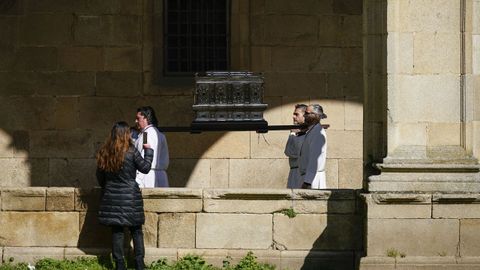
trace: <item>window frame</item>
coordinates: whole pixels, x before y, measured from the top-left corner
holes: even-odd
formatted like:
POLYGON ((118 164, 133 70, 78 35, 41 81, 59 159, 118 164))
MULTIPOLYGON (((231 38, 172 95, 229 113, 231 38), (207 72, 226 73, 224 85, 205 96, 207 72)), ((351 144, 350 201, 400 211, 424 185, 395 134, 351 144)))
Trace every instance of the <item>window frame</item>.
MULTIPOLYGON (((231 64, 231 0, 221 0, 225 2, 225 34, 220 34, 225 36, 225 47, 215 48, 215 41, 213 44, 214 54, 220 50, 225 50, 225 69, 212 68, 214 69, 207 68, 199 70, 183 71, 169 71, 168 68, 168 60, 169 62, 168 51, 173 48, 168 46, 167 40, 170 36, 168 32, 168 1, 178 1, 180 0, 164 0, 162 10, 163 25, 162 30, 162 65, 161 76, 167 78, 192 78, 195 73, 213 70, 230 70, 231 64)), ((192 37, 190 26, 192 25, 191 19, 187 22, 189 34, 186 35, 187 46, 183 48, 183 49, 187 49, 190 56, 193 46, 191 41, 192 37)), ((189 57, 187 60, 188 66, 192 69, 193 58, 189 57)), ((202 37, 203 40, 210 38, 214 39, 216 36, 216 32, 209 37, 207 32, 207 36, 202 37)), ((191 3, 199 0, 189 0, 189 8, 186 9, 186 13, 191 11, 191 3)), ((199 59, 206 61, 208 58, 203 54, 199 59)), ((209 46, 205 46, 200 49, 206 51, 209 46)), ((205 12, 215 13, 215 8, 211 11, 201 11, 205 12)), ((178 63, 180 64, 182 60, 178 59, 178 63)), ((175 48, 178 49, 182 49, 181 46, 175 48)), ((205 62, 199 62, 206 66, 205 62)), ((215 62, 214 65, 218 66, 215 62)))

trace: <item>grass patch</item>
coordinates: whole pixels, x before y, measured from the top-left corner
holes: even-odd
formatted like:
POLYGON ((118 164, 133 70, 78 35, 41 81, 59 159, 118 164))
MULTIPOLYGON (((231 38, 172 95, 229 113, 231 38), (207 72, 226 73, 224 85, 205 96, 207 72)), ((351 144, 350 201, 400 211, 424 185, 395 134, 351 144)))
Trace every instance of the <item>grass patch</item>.
MULTIPOLYGON (((251 251, 235 265, 231 263, 231 258, 227 257, 223 262, 223 267, 216 267, 206 262, 201 256, 195 255, 187 255, 177 261, 170 262, 165 259, 161 259, 154 262, 145 269, 154 270, 274 270, 275 266, 258 262, 256 257, 251 251)), ((5 263, 0 265, 0 270, 77 270, 102 270, 113 269, 113 264, 110 258, 96 257, 98 258, 80 258, 73 260, 58 260, 46 258, 38 261, 34 266, 34 268, 25 263, 14 263, 12 259, 5 263)))

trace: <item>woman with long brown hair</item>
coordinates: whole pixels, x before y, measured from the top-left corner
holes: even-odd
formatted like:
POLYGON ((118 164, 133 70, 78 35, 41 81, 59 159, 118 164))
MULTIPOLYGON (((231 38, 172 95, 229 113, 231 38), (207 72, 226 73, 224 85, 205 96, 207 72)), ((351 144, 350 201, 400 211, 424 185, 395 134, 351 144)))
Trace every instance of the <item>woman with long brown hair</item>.
POLYGON ((96 173, 98 182, 102 189, 102 197, 98 216, 100 223, 111 227, 112 231, 112 255, 117 270, 122 270, 126 269, 124 258, 124 227, 128 227, 133 238, 135 258, 135 269, 139 270, 144 268, 144 245, 142 227, 145 221, 142 195, 139 187, 135 180, 137 170, 143 173, 150 172, 153 155, 153 151, 148 144, 144 144, 144 159, 137 149, 133 146, 130 134, 130 126, 124 121, 115 123, 109 136, 96 155, 97 167, 96 173))

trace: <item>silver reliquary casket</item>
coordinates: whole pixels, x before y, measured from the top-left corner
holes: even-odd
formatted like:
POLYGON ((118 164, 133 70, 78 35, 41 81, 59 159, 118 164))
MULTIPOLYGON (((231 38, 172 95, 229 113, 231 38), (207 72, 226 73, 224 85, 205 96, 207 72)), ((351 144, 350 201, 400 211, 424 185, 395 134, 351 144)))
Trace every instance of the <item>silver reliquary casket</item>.
POLYGON ((263 118, 263 113, 268 105, 263 103, 264 87, 264 80, 262 75, 250 72, 207 72, 204 74, 197 74, 195 79, 194 102, 193 109, 195 116, 192 127, 201 130, 213 130, 217 127, 218 129, 243 130, 260 129, 265 128, 269 125, 263 118))

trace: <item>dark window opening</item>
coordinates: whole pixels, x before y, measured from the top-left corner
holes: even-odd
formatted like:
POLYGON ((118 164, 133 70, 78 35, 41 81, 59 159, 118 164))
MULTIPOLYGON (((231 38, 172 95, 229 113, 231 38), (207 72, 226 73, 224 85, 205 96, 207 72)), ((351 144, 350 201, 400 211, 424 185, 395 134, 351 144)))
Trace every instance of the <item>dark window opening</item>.
POLYGON ((213 70, 228 70, 229 66, 229 30, 230 0, 164 0, 164 63, 163 67, 165 76, 190 76, 197 72, 201 72, 213 70))

